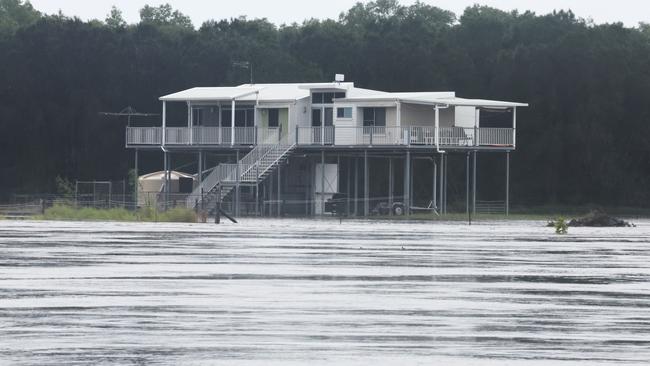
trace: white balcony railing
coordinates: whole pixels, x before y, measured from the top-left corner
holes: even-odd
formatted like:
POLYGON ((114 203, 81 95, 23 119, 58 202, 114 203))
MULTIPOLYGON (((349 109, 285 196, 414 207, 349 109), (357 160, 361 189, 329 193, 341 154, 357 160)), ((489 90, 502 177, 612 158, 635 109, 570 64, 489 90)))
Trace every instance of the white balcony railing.
POLYGON ((322 127, 299 127, 297 131, 297 144, 302 145, 334 145, 334 126, 328 126, 322 127))
POLYGON ((162 141, 162 127, 128 127, 126 131, 126 145, 160 145, 162 141))
MULTIPOLYGON (((303 146, 325 146, 329 145, 350 146, 373 146, 377 145, 394 146, 435 146, 437 136, 441 147, 511 147, 514 143, 514 128, 483 128, 441 127, 438 131, 433 127, 416 126, 404 127, 343 127, 325 126, 327 127, 299 127, 290 135, 295 144, 303 146)), ((211 146, 216 145, 249 145, 276 144, 287 137, 287 133, 277 128, 234 127, 235 136, 232 140, 232 129, 228 127, 216 127, 203 126, 190 128, 184 127, 168 127, 165 131, 165 145, 211 146)), ((126 133, 126 146, 158 145, 162 144, 162 127, 128 127, 126 133)))
POLYGON ((185 145, 189 143, 190 139, 189 140, 190 134, 191 129, 184 127, 169 127, 165 129, 165 145, 185 145))

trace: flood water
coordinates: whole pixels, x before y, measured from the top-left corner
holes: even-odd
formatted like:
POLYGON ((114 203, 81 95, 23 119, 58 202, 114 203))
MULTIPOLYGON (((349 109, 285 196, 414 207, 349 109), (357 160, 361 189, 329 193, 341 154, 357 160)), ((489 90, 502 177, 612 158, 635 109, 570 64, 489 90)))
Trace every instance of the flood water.
POLYGON ((568 235, 558 236, 542 222, 481 222, 470 227, 463 223, 407 223, 245 219, 239 224, 160 224, 0 221, 0 364, 27 365, 124 364, 149 365, 219 365, 364 364, 537 365, 645 364, 650 358, 650 221, 636 221, 637 228, 570 228, 568 235))

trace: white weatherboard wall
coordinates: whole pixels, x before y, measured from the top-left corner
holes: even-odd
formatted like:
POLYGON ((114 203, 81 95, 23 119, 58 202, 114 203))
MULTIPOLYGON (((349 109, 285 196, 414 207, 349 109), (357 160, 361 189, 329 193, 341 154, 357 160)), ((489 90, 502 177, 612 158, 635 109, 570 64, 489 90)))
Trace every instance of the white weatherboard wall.
POLYGON ((344 104, 335 104, 334 111, 335 141, 337 145, 350 145, 355 143, 355 127, 359 127, 360 125, 357 121, 358 116, 362 113, 360 108, 355 107, 354 105, 344 104), (336 112, 336 108, 344 108, 347 107, 352 107, 352 118, 338 118, 336 112))
POLYGON ((310 115, 311 111, 309 98, 303 98, 303 99, 296 101, 292 109, 291 114, 291 123, 290 128, 295 128, 295 126, 304 127, 311 127, 310 115))
POLYGON ((315 212, 318 215, 323 213, 322 200, 326 201, 332 197, 334 193, 337 193, 338 189, 338 164, 324 164, 325 179, 324 180, 324 188, 322 177, 323 165, 319 163, 315 165, 315 172, 314 176, 315 180, 314 189, 314 196, 313 196, 315 212))

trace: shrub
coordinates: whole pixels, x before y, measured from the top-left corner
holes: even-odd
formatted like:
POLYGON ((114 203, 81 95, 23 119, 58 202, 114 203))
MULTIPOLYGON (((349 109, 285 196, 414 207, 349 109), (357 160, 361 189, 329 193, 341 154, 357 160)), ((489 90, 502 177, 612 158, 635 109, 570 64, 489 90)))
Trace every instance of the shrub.
POLYGON ((553 224, 556 234, 561 234, 559 235, 567 234, 568 230, 568 225, 564 218, 558 218, 553 224))

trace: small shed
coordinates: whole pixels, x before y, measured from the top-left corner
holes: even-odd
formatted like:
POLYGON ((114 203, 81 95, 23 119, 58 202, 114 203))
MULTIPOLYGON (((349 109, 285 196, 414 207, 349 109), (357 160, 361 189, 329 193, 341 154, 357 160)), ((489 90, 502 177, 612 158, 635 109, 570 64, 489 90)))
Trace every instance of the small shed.
MULTIPOLYGON (((141 207, 147 205, 155 205, 162 198, 161 194, 164 190, 165 178, 165 171, 158 171, 152 173, 146 174, 138 177, 138 205, 141 207)), ((170 199, 175 200, 183 200, 193 191, 197 184, 196 176, 178 171, 170 171, 170 199)))

